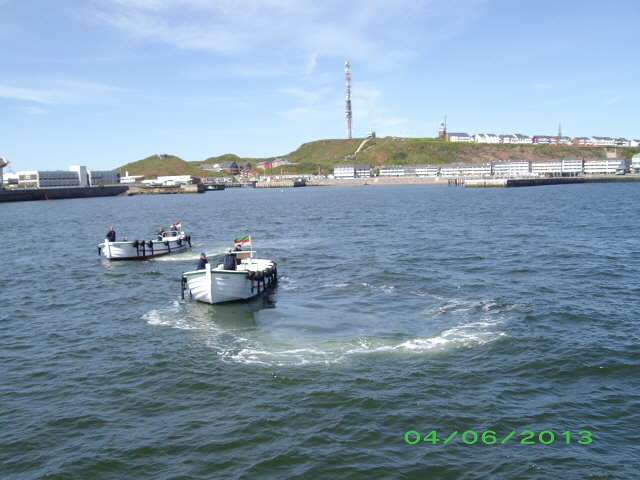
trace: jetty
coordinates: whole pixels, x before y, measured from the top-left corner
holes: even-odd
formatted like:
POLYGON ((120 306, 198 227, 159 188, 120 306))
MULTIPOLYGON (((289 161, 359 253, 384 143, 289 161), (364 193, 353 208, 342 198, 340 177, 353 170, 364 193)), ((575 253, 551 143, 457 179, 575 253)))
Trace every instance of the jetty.
POLYGON ((113 186, 72 187, 27 188, 17 188, 0 190, 0 202, 33 201, 41 200, 46 201, 63 199, 116 196, 128 191, 129 187, 124 185, 115 185, 113 186))
POLYGON ((280 180, 282 181, 262 182, 256 182, 254 186, 257 188, 284 188, 299 187, 306 186, 306 182, 303 180, 280 180))
POLYGON ((597 183, 634 182, 640 182, 640 176, 636 175, 589 175, 591 176, 567 177, 537 178, 504 178, 482 179, 467 179, 464 183, 465 188, 504 188, 534 186, 597 183))
POLYGON ((169 194, 193 194, 206 192, 207 186, 203 184, 187 184, 189 185, 177 186, 145 187, 129 187, 127 191, 121 193, 120 196, 146 195, 169 194))

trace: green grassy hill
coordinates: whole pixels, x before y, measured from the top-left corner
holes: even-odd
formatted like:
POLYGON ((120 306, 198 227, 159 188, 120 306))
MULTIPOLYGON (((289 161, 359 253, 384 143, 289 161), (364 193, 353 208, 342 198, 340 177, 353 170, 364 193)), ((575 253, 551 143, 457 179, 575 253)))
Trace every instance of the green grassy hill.
MULTIPOLYGON (((606 156, 605 148, 582 148, 565 146, 480 144, 470 143, 450 143, 437 138, 406 138, 385 137, 366 140, 363 146, 364 139, 345 139, 323 140, 306 143, 293 152, 278 156, 290 158, 292 164, 275 169, 285 174, 302 173, 333 173, 333 165, 340 163, 370 164, 373 168, 387 164, 419 164, 484 163, 496 160, 523 159, 534 161, 561 158, 575 156, 589 158, 606 156)), ((142 160, 124 165, 118 169, 122 174, 154 176, 187 174, 201 177, 216 175, 199 169, 199 165, 221 163, 225 161, 246 161, 255 166, 259 162, 276 158, 241 158, 233 154, 227 154, 217 157, 210 157, 205 160, 187 162, 175 156, 168 156, 162 159, 154 155, 142 160)), ((627 158, 640 152, 640 148, 618 148, 617 155, 627 158)))
POLYGON ((164 158, 159 157, 155 154, 144 159, 121 166, 117 169, 123 177, 127 171, 129 175, 144 175, 151 179, 161 175, 185 175, 202 176, 202 171, 197 166, 185 161, 178 157, 173 155, 169 155, 164 158))

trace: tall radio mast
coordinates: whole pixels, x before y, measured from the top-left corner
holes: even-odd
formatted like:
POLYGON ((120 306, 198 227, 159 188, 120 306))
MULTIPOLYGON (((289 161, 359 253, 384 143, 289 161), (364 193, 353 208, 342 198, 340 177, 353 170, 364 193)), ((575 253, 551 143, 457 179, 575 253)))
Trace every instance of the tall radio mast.
POLYGON ((345 64, 345 72, 346 94, 346 139, 352 139, 352 120, 351 97, 350 84, 351 80, 350 71, 350 65, 348 61, 345 64))

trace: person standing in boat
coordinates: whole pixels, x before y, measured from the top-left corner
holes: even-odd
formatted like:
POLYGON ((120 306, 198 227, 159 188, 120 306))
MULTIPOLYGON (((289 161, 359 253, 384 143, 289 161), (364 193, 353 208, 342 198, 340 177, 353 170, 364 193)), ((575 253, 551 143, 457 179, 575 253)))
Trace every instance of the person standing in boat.
POLYGON ((226 253, 223 264, 224 270, 236 270, 236 258, 237 258, 235 253, 232 253, 232 250, 229 246, 226 250, 226 253))
POLYGON ((242 250, 242 244, 237 244, 236 243, 234 252, 236 255, 236 265, 240 265, 242 261, 242 260, 237 254, 237 252, 241 252, 242 250))
POLYGON ((206 264, 208 264, 208 261, 206 257, 206 254, 203 252, 200 257, 197 268, 197 270, 205 270, 206 268, 206 264))
POLYGON ((162 227, 160 227, 158 233, 158 238, 159 240, 163 240, 164 235, 164 231, 162 227))
POLYGON ((169 232, 175 232, 177 231, 177 227, 175 223, 172 223, 169 230, 171 231, 169 232))
POLYGON ((116 233, 113 226, 111 226, 108 233, 107 232, 106 239, 110 242, 115 242, 116 240, 116 233))

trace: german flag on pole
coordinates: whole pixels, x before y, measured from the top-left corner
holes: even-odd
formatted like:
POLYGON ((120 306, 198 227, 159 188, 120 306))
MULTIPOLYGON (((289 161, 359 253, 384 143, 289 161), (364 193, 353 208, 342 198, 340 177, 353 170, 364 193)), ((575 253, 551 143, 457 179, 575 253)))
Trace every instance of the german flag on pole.
POLYGON ((239 237, 241 238, 236 238, 234 241, 234 245, 236 245, 250 244, 251 242, 251 236, 249 235, 250 236, 239 237))

